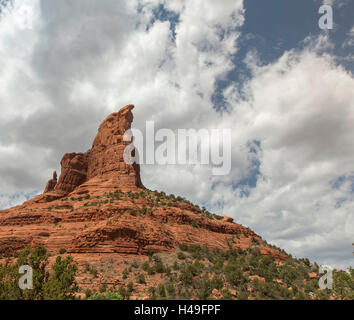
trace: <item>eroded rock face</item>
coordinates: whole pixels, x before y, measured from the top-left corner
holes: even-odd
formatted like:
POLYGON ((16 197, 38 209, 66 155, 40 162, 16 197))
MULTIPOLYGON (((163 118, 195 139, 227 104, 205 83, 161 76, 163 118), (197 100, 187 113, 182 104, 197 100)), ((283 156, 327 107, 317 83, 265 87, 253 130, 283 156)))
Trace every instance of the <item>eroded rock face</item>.
POLYGON ((44 193, 46 193, 54 190, 55 187, 57 183, 57 174, 55 170, 53 173, 53 178, 49 180, 45 188, 44 193))
POLYGON ((61 174, 59 180, 54 189, 54 191, 62 192, 66 194, 71 192, 77 187, 86 181, 87 177, 88 159, 88 154, 78 153, 71 153, 65 154, 61 162, 61 174))
POLYGON ((135 105, 127 105, 118 112, 113 113, 106 118, 100 126, 97 134, 92 146, 91 150, 85 153, 71 153, 65 154, 61 161, 61 172, 59 180, 57 182, 56 171, 52 178, 54 179, 49 180, 45 189, 44 193, 52 192, 52 196, 40 197, 41 202, 53 199, 58 195, 63 196, 69 194, 79 187, 82 186, 78 191, 80 193, 88 193, 99 184, 108 190, 117 188, 132 189, 143 187, 140 177, 140 168, 138 164, 128 164, 124 162, 123 156, 125 148, 132 142, 122 140, 124 133, 131 128, 131 124, 133 120, 133 115, 131 111, 135 105))
MULTIPOLYGON (((238 224, 223 221, 223 219, 212 219, 202 215, 202 211, 193 205, 182 202, 172 201, 162 206, 156 206, 157 199, 153 192, 146 190, 139 191, 133 192, 122 192, 110 195, 102 194, 96 198, 90 195, 89 199, 67 198, 54 200, 50 202, 28 202, 24 205, 0 211, 0 255, 9 256, 27 246, 44 245, 50 253, 57 253, 60 248, 65 248, 68 253, 78 253, 87 257, 94 253, 105 254, 122 254, 141 255, 149 248, 156 252, 174 252, 178 244, 199 244, 202 248, 205 244, 210 248, 218 248, 226 251, 229 247, 228 242, 235 248, 245 249, 251 246, 253 237, 261 242, 261 238, 251 230, 238 224)), ((275 256, 280 260, 285 258, 274 249, 266 248, 261 248, 262 254, 275 256)))
POLYGON ((123 141, 123 136, 125 132, 131 128, 131 124, 133 120, 133 115, 131 111, 134 107, 134 105, 127 105, 118 112, 113 113, 106 118, 100 126, 89 155, 87 178, 88 180, 98 176, 100 176, 104 179, 110 179, 115 181, 122 186, 130 188, 138 187, 142 187, 140 176, 140 170, 139 165, 133 165, 125 163, 123 156, 126 146, 132 142, 123 141))

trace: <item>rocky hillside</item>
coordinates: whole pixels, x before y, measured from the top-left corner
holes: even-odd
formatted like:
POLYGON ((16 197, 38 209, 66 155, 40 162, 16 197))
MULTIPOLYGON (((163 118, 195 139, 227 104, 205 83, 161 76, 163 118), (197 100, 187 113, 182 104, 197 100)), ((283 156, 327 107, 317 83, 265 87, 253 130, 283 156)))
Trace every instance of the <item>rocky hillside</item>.
MULTIPOLYGON (((133 105, 129 105, 107 117, 99 128, 91 149, 85 153, 71 153, 63 155, 59 180, 56 171, 46 185, 44 193, 16 207, 0 211, 0 253, 3 259, 14 257, 18 251, 28 247, 44 246, 53 262, 58 254, 72 256, 79 267, 77 278, 81 296, 88 296, 93 292, 129 288, 130 295, 138 299, 162 297, 172 297, 201 298, 235 298, 241 296, 252 299, 252 292, 259 290, 247 286, 252 282, 262 287, 266 282, 276 286, 279 297, 290 297, 292 292, 304 292, 306 283, 317 278, 317 268, 306 261, 294 260, 282 250, 267 244, 261 237, 248 228, 234 222, 232 218, 215 215, 180 197, 146 189, 141 182, 139 165, 126 164, 123 159, 124 148, 131 142, 123 141, 123 133, 131 127, 133 105), (296 270, 302 267, 301 276, 286 277, 282 272, 289 266, 296 270), (231 262, 229 273, 225 273, 223 267, 231 262), (212 280, 216 283, 206 285, 203 281, 212 280), (237 290, 237 284, 242 285, 243 290, 237 290), (160 286, 161 292, 153 291, 160 286), (194 288, 194 281, 200 283, 194 288)), ((258 292, 253 298, 259 298, 258 292)))

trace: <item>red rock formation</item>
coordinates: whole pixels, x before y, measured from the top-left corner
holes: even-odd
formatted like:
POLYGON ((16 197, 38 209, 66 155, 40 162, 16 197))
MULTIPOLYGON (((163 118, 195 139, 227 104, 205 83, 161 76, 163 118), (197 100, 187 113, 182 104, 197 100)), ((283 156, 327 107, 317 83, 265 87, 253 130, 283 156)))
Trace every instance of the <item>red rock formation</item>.
POLYGON ((127 130, 131 129, 131 124, 133 120, 133 115, 131 111, 134 107, 134 105, 127 105, 118 112, 113 113, 106 118, 100 126, 97 134, 89 154, 87 179, 89 180, 98 176, 102 182, 109 180, 117 187, 131 188, 142 187, 142 184, 140 178, 140 170, 139 165, 133 165, 125 163, 123 158, 124 150, 131 142, 123 141, 123 136, 127 130))
POLYGON ((232 223, 234 219, 230 217, 226 216, 221 217, 224 219, 222 220, 228 222, 232 223))
POLYGON ((57 174, 55 170, 53 173, 53 178, 49 180, 45 188, 44 193, 46 193, 54 190, 55 187, 57 183, 57 174))
POLYGON ((17 251, 27 246, 45 245, 50 254, 55 255, 61 248, 65 248, 67 252, 74 255, 76 261, 96 261, 102 258, 120 260, 122 256, 140 260, 143 253, 148 251, 175 253, 178 244, 194 244, 227 250, 231 247, 245 249, 253 245, 255 238, 262 254, 274 256, 278 261, 285 261, 288 256, 277 250, 269 247, 251 230, 233 222, 232 218, 207 215, 197 207, 185 201, 153 192, 143 188, 140 179, 139 166, 127 164, 123 161, 124 148, 129 142, 123 142, 123 133, 130 128, 133 117, 132 113, 133 105, 128 105, 119 111, 108 116, 99 128, 91 150, 86 153, 73 153, 65 154, 61 162, 61 173, 58 183, 55 171, 52 179, 48 182, 44 194, 26 202, 20 206, 0 211, 0 256, 12 256, 17 251))
MULTIPOLYGON (((246 248, 250 246, 252 237, 262 240, 251 230, 233 222, 232 218, 226 216, 213 219, 206 217, 200 209, 187 202, 167 199, 165 206, 155 206, 160 196, 143 188, 140 180, 139 165, 126 164, 123 159, 124 148, 131 142, 123 141, 123 135, 131 126, 133 119, 132 111, 134 105, 129 105, 107 117, 100 126, 91 150, 85 153, 66 153, 61 161, 61 174, 58 182, 56 172, 47 184, 44 194, 26 202, 21 206, 0 212, 0 254, 7 254, 28 245, 44 243, 51 253, 64 246, 69 252, 86 254, 90 252, 140 254, 149 247, 157 251, 172 251, 178 243, 195 243, 217 248, 227 249, 227 243, 232 235, 238 235, 244 237, 236 243, 234 247, 246 248), (82 229, 83 224, 90 227, 82 229), (55 228, 60 222, 61 228, 55 228), (117 217, 111 222, 111 217, 117 217), (9 226, 12 230, 9 236, 9 226)), ((261 248, 262 254, 275 256, 281 261, 285 256, 272 248, 261 248)))
POLYGON ((102 194, 97 198, 92 196, 88 197, 58 199, 50 202, 29 202, 11 209, 0 211, 0 254, 4 256, 12 255, 16 251, 30 245, 44 244, 51 253, 57 253, 60 248, 65 248, 68 253, 76 253, 88 256, 93 253, 108 254, 129 254, 138 255, 144 252, 149 248, 157 252, 173 252, 178 244, 194 244, 227 250, 230 244, 235 248, 246 249, 252 245, 252 238, 257 239, 260 243, 261 254, 270 255, 281 261, 286 260, 286 256, 277 250, 264 247, 261 238, 251 230, 238 224, 204 216, 198 208, 180 201, 171 201, 171 203, 154 207, 154 203, 160 198, 153 192, 144 190, 138 193, 128 192, 108 195, 102 194))
POLYGON ((56 191, 65 194, 72 192, 75 188, 79 186, 86 181, 87 177, 88 158, 88 154, 78 153, 79 154, 73 153, 65 154, 61 161, 61 174, 59 180, 54 189, 56 191))
POLYGON ((101 191, 109 191, 118 188, 129 190, 143 187, 140 177, 140 168, 139 164, 128 164, 124 162, 123 155, 125 149, 131 142, 122 140, 124 133, 131 128, 131 124, 133 120, 133 115, 131 111, 135 105, 127 105, 118 112, 113 113, 106 118, 100 126, 97 134, 92 146, 91 150, 85 153, 71 153, 65 154, 61 161, 61 173, 58 183, 56 179, 56 171, 52 179, 48 181, 44 193, 47 195, 38 197, 36 201, 50 201, 66 195, 72 192, 80 186, 76 193, 82 194, 88 193, 99 185, 101 191), (46 193, 51 192, 51 195, 46 193))

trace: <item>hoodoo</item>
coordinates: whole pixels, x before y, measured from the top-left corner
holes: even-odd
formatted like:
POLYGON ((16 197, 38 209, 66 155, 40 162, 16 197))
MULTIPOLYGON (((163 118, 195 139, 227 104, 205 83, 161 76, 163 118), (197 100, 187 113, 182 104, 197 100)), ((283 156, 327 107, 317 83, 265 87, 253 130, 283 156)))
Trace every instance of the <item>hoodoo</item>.
POLYGON ((53 178, 49 180, 44 191, 44 193, 46 193, 50 191, 54 190, 55 187, 57 183, 57 174, 55 170, 53 173, 53 178))
POLYGON ((122 108, 119 112, 115 112, 109 115, 102 123, 99 128, 91 149, 85 153, 69 153, 64 155, 61 161, 61 172, 58 183, 56 172, 53 175, 53 179, 49 180, 44 192, 44 196, 39 196, 37 200, 41 202, 62 197, 76 190, 78 194, 84 194, 99 186, 100 191, 106 191, 108 192, 117 188, 124 190, 132 190, 143 187, 140 177, 140 168, 139 164, 128 164, 124 162, 123 156, 125 148, 132 142, 122 140, 123 136, 126 131, 130 129, 133 118, 132 110, 135 106, 131 104, 122 108))

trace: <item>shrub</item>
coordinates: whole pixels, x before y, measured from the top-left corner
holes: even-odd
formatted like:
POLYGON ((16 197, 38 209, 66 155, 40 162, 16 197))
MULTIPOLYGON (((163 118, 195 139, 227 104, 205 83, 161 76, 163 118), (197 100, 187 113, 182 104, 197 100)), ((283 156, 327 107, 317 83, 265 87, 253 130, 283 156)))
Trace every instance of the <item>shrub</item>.
POLYGON ((201 286, 198 292, 198 298, 202 300, 207 300, 210 296, 211 292, 211 288, 210 281, 206 280, 202 280, 201 282, 201 286))
POLYGON ((108 291, 110 292, 104 293, 99 293, 91 296, 86 300, 123 300, 123 297, 121 295, 114 292, 108 291))
POLYGON ((177 254, 177 258, 181 260, 182 260, 186 259, 186 255, 182 252, 180 250, 177 254))
POLYGON ((189 250, 188 249, 188 246, 185 244, 180 244, 178 245, 180 250, 185 251, 189 250))
POLYGON ((93 295, 92 291, 90 289, 86 289, 85 292, 86 299, 87 299, 93 295))
POLYGON ((165 272, 165 268, 162 261, 158 261, 156 262, 155 260, 154 268, 153 266, 155 272, 159 273, 163 273, 165 272))
POLYGON ((230 300, 231 298, 231 294, 229 290, 229 288, 224 289, 222 292, 224 301, 225 300, 230 300))
POLYGON ((194 276, 195 276, 199 275, 202 271, 203 267, 203 264, 198 260, 196 260, 193 264, 188 266, 188 268, 193 275, 194 276))
POLYGON ((107 285, 106 284, 102 284, 99 288, 99 292, 102 293, 106 292, 107 288, 107 285))
POLYGON ((59 254, 65 254, 66 253, 66 249, 65 248, 61 248, 59 251, 59 254))
POLYGON ((247 292, 249 291, 245 291, 243 290, 239 292, 237 296, 237 299, 240 300, 248 300, 249 293, 247 292))
POLYGON ((194 221, 192 221, 191 226, 195 228, 199 228, 199 225, 194 221))
POLYGON ((154 287, 149 287, 148 291, 149 295, 149 299, 154 300, 156 299, 156 288, 154 287))
POLYGON ((124 269, 122 274, 122 278, 124 279, 128 279, 127 278, 129 274, 129 273, 128 269, 124 269))
POLYGON ((130 280, 127 286, 127 291, 130 293, 134 292, 133 291, 133 282, 131 281, 130 280))
POLYGON ((141 284, 145 284, 146 283, 145 278, 146 277, 142 274, 139 274, 136 278, 137 283, 141 284))
POLYGON ((234 270, 226 274, 226 280, 235 286, 239 286, 246 282, 246 279, 243 274, 241 270, 234 270))
POLYGON ((254 244, 259 245, 260 244, 259 240, 258 240, 255 238, 253 236, 251 241, 253 245, 254 244))
POLYGON ((153 250, 149 247, 148 247, 145 252, 145 253, 150 259, 153 255, 153 250))
POLYGON ((173 268, 175 270, 179 270, 179 266, 177 262, 178 261, 174 261, 173 268))
POLYGON ((169 297, 174 298, 175 298, 176 294, 176 291, 174 286, 173 283, 169 282, 166 287, 167 292, 169 297))
POLYGON ((288 285, 290 285, 296 280, 298 276, 297 271, 294 267, 284 264, 281 269, 280 274, 281 279, 288 285))
POLYGON ((185 285, 188 285, 192 284, 193 280, 193 275, 189 269, 187 268, 186 268, 182 270, 179 276, 179 280, 185 285))
POLYGON ((89 272, 90 271, 90 267, 89 263, 86 262, 84 266, 84 272, 89 272))
POLYGON ((201 253, 202 249, 199 245, 195 244, 191 244, 188 248, 188 252, 191 254, 194 259, 201 259, 201 253))
POLYGON ((219 271, 223 268, 224 264, 224 260, 223 257, 217 257, 214 262, 213 268, 215 271, 219 271))
POLYGON ((159 284, 157 290, 158 294, 160 297, 165 298, 166 296, 166 292, 165 288, 163 284, 159 284))
POLYGON ((211 284, 212 288, 218 289, 219 290, 223 287, 224 283, 223 279, 222 278, 218 276, 214 276, 211 281, 211 284))
POLYGON ((128 300, 130 296, 130 292, 127 292, 129 291, 124 288, 126 287, 121 286, 120 288, 119 286, 118 292, 120 296, 121 296, 123 300, 128 300))
POLYGON ((150 270, 150 266, 148 262, 149 261, 145 261, 142 265, 142 269, 146 272, 148 272, 149 268, 150 270))
POLYGON ((91 274, 95 277, 97 277, 98 273, 98 270, 95 268, 93 267, 89 270, 90 274, 91 274))

